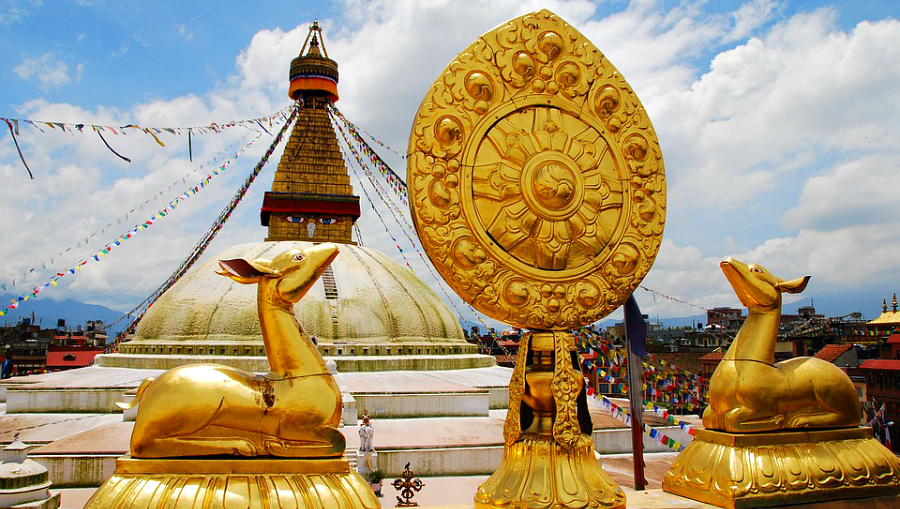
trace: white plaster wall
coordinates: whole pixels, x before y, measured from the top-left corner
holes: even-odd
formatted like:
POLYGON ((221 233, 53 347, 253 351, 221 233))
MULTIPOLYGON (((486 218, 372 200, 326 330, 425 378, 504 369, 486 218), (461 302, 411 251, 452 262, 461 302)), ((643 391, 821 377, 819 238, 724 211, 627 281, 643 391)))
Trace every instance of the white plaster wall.
POLYGON ((444 416, 489 416, 489 395, 487 390, 469 393, 394 394, 354 394, 358 415, 362 415, 367 409, 373 418, 433 417, 444 416))
POLYGON ((11 388, 7 393, 7 413, 81 412, 88 413, 117 413, 121 411, 114 403, 120 400, 129 389, 125 388, 113 388, 91 389, 86 388, 72 389, 45 389, 11 388))
POLYGON ((48 469, 49 478, 54 488, 89 486, 98 486, 115 473, 117 455, 92 456, 78 455, 55 455, 39 456, 35 455, 28 458, 39 463, 48 469))
POLYGON ((499 465, 503 455, 503 445, 491 446, 451 448, 405 449, 379 449, 378 454, 379 467, 385 474, 387 482, 400 475, 403 471, 405 464, 409 461, 411 470, 419 477, 457 475, 487 475, 493 473, 499 465))
POLYGON ((509 406, 509 387, 492 387, 488 389, 490 399, 489 404, 491 409, 507 409, 509 406))

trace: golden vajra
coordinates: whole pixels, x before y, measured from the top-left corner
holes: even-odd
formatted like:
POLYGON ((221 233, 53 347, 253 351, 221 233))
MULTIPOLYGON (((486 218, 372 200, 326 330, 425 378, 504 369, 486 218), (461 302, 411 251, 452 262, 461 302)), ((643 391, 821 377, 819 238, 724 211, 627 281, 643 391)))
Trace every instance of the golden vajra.
POLYGON ((415 478, 415 474, 410 469, 409 461, 405 466, 400 478, 394 480, 392 484, 394 488, 400 491, 400 496, 397 496, 397 502, 396 507, 417 507, 418 503, 411 500, 417 492, 421 491, 425 484, 420 478, 415 478))

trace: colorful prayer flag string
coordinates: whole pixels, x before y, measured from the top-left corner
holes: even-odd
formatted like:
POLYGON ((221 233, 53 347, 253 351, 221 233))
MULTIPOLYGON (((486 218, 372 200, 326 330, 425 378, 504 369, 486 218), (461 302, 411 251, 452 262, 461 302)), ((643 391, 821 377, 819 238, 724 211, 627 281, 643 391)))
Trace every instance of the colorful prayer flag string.
MULTIPOLYGON (((168 186, 168 188, 155 193, 148 198, 141 204, 133 208, 123 216, 114 220, 116 224, 121 225, 123 221, 127 221, 131 215, 137 210, 141 210, 153 200, 157 199, 167 191, 169 191, 180 183, 185 183, 190 176, 215 163, 224 154, 231 151, 240 143, 245 143, 249 136, 246 136, 233 142, 228 146, 220 150, 205 163, 195 168, 168 186)), ((70 246, 39 264, 42 269, 52 268, 56 263, 57 258, 61 258, 74 249, 83 247, 80 241, 75 245, 70 246)), ((19 275, 8 280, 13 288, 30 278, 36 271, 38 264, 37 264, 26 272, 19 275)), ((90 240, 105 233, 107 229, 113 226, 113 221, 109 221, 102 229, 91 234, 84 239, 84 247, 88 247, 90 240)), ((7 283, 0 284, 0 289, 7 290, 7 283)), ((256 141, 254 140, 247 144, 247 148, 256 141)))
POLYGON ((117 337, 112 346, 116 350, 118 345, 134 328, 147 311, 165 291, 172 287, 196 262, 229 219, 246 194, 249 188, 254 182, 272 154, 283 138, 284 134, 293 123, 299 111, 298 104, 294 103, 287 119, 264 154, 256 165, 208 230, 204 234, 189 254, 167 280, 148 297, 125 316, 135 315, 133 320, 117 337))
MULTIPOLYGON (((601 407, 613 416, 629 426, 631 425, 631 415, 629 411, 621 407, 605 396, 596 394, 589 386, 587 389, 587 395, 599 403, 601 407)), ((681 452, 686 446, 663 433, 663 432, 644 423, 642 433, 659 443, 677 452, 681 452)))
POLYGON ((191 149, 191 134, 220 133, 227 129, 235 127, 243 127, 249 129, 258 125, 265 131, 262 123, 268 123, 270 127, 277 121, 283 120, 293 106, 291 105, 269 116, 228 122, 223 124, 214 123, 204 126, 178 127, 144 127, 134 124, 128 124, 117 128, 109 125, 103 125, 83 123, 69 123, 28 119, 17 119, 0 117, 9 126, 10 134, 15 144, 21 160, 32 179, 33 175, 25 159, 16 137, 19 132, 20 122, 29 125, 42 133, 46 132, 38 126, 42 124, 53 130, 59 130, 70 133, 83 133, 84 128, 88 128, 98 133, 102 141, 112 153, 126 161, 131 162, 129 158, 123 156, 114 150, 103 136, 102 132, 108 131, 115 135, 126 134, 126 130, 135 130, 151 136, 157 144, 164 147, 165 145, 158 135, 162 134, 181 135, 187 132, 189 139, 189 157, 192 158, 191 149))
POLYGON ((94 254, 85 259, 83 259, 67 270, 59 271, 41 286, 35 286, 31 291, 12 300, 12 304, 0 310, 0 316, 7 314, 9 309, 18 309, 21 303, 37 297, 40 292, 49 287, 58 285, 58 280, 68 275, 74 275, 86 265, 90 259, 99 262, 100 258, 110 253, 113 249, 131 238, 139 232, 152 226, 157 220, 167 216, 176 209, 179 203, 195 195, 211 181, 213 177, 218 175, 244 152, 258 140, 261 135, 259 135, 197 184, 177 197, 148 219, 133 228, 106 245, 94 254))

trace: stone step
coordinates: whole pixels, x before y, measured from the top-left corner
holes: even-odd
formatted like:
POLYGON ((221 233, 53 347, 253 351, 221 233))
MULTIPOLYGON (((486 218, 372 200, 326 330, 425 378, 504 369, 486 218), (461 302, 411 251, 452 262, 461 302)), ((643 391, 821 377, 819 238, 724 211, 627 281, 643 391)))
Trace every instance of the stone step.
POLYGON ((332 267, 330 264, 325 270, 325 271, 320 278, 323 284, 326 299, 330 300, 334 300, 338 299, 338 292, 332 267))
MULTIPOLYGON (((496 367, 454 371, 408 372, 402 371, 359 373, 340 373, 336 376, 342 392, 358 395, 362 401, 357 403, 357 411, 360 418, 366 409, 379 418, 449 416, 486 416, 489 409, 505 408, 508 403, 508 369, 496 367), (456 378, 448 377, 451 372, 456 378)), ((32 384, 12 383, 6 386, 7 414, 44 413, 122 413, 114 403, 122 400, 125 394, 133 393, 145 378, 159 376, 163 370, 93 367, 43 375, 32 384)))
MULTIPOLYGON (((503 454, 502 430, 505 416, 503 411, 492 411, 490 417, 449 417, 406 419, 373 419, 372 424, 375 430, 374 443, 378 456, 378 467, 388 477, 399 477, 407 461, 414 465, 417 475, 432 476, 490 474, 497 466, 503 454)), ((32 450, 29 456, 47 467, 55 486, 97 486, 113 473, 115 466, 115 458, 128 452, 133 421, 104 424, 32 450)), ((593 431, 595 450, 601 454, 631 453, 630 429, 619 426, 598 428, 593 431)), ((346 426, 340 429, 347 441, 345 456, 355 461, 355 452, 359 447, 359 426, 346 426)), ((645 436, 645 452, 669 451, 645 436)), ((679 428, 662 428, 663 432, 684 443, 685 439, 678 435, 679 428)), ((616 426, 614 421, 595 418, 595 426, 616 426)))
MULTIPOLYGON (((417 371, 450 370, 492 367, 496 362, 493 357, 479 354, 408 354, 371 356, 355 355, 324 356, 326 360, 331 359, 336 360, 339 372, 417 371)), ((181 365, 200 363, 212 363, 225 365, 256 372, 264 372, 269 370, 268 359, 264 356, 172 355, 132 354, 98 354, 98 365, 105 367, 118 368, 167 370, 181 365)), ((347 346, 348 351, 356 347, 347 346)))
POLYGON ((357 415, 361 417, 367 410, 372 418, 383 419, 433 417, 460 417, 464 416, 487 417, 490 411, 489 402, 489 392, 485 390, 472 390, 463 392, 433 393, 407 393, 403 392, 389 393, 352 393, 356 401, 357 415))

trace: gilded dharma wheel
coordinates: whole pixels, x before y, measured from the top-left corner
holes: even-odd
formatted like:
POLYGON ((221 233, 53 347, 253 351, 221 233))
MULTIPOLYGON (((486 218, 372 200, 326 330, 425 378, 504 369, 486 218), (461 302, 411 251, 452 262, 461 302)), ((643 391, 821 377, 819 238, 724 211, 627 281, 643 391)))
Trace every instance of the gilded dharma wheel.
POLYGON ((443 277, 465 301, 491 317, 513 325, 533 329, 564 330, 592 323, 619 307, 647 274, 658 252, 664 227, 666 191, 663 161, 657 136, 638 98, 613 65, 584 36, 548 10, 519 17, 487 33, 459 54, 444 70, 427 93, 417 113, 410 136, 407 180, 414 224, 427 254, 443 277))

